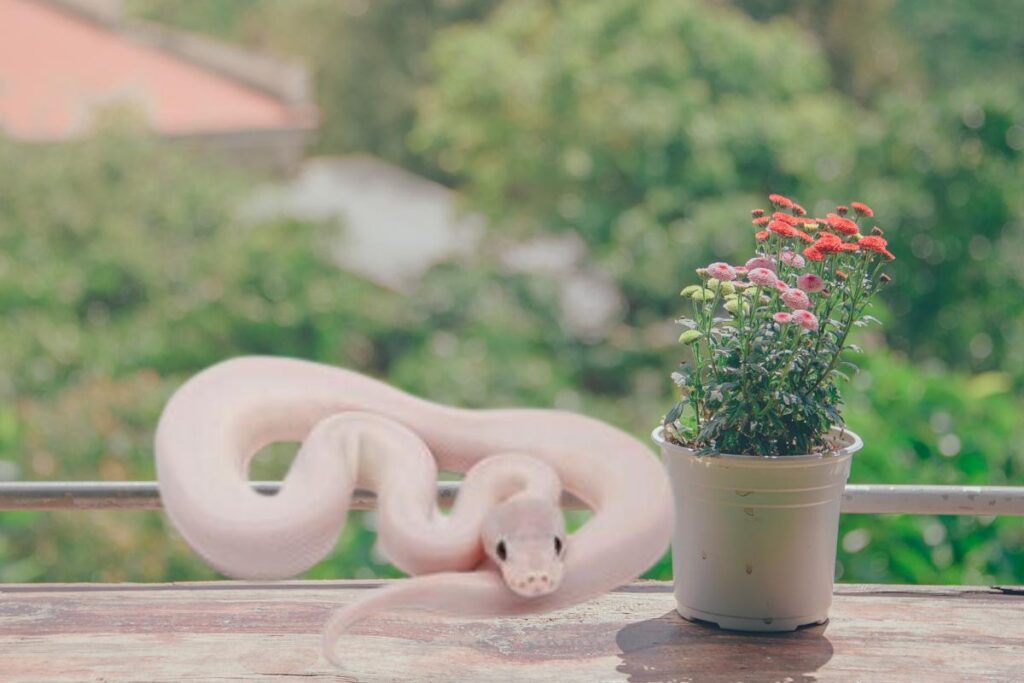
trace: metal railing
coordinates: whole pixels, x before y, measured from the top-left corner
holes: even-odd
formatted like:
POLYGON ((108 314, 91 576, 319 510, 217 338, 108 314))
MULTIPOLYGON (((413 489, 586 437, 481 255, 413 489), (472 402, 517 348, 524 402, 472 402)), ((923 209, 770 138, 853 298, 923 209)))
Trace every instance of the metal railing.
MULTIPOLYGON (((841 511, 848 514, 910 514, 1000 516, 1005 515, 1024 516, 1024 487, 985 486, 873 485, 847 485, 843 496, 841 511)), ((0 510, 153 509, 161 508, 158 485, 152 481, 94 482, 55 482, 0 482, 0 510)), ((438 502, 443 507, 449 507, 458 493, 460 482, 438 483, 438 502)), ((352 500, 352 509, 369 510, 375 507, 376 498, 372 491, 356 490, 352 500)), ((281 488, 281 482, 253 482, 254 490, 272 496, 281 488)), ((562 498, 565 509, 585 509, 584 505, 572 495, 562 498)))

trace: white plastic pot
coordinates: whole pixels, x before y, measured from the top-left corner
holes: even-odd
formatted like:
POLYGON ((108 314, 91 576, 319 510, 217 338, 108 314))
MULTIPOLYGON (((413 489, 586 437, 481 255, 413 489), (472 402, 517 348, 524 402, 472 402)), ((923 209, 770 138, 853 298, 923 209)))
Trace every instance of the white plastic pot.
POLYGON ((674 590, 679 612, 684 618, 712 622, 723 628, 746 631, 790 631, 804 625, 825 622, 831 604, 841 497, 849 474, 852 457, 864 444, 853 432, 835 432, 837 450, 825 454, 771 457, 724 455, 697 456, 693 450, 665 441, 661 426, 651 434, 661 448, 675 498, 675 522, 672 542, 674 590))

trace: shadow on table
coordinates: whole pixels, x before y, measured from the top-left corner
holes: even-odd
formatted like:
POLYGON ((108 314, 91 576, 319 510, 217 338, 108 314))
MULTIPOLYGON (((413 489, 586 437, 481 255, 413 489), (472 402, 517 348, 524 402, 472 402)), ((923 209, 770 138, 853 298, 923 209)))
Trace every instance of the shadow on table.
POLYGON ((831 659, 834 649, 824 634, 827 624, 811 626, 789 633, 744 634, 723 630, 714 625, 689 622, 683 619, 674 610, 661 617, 629 625, 619 631, 616 637, 622 662, 616 670, 628 675, 630 683, 680 682, 709 683, 741 681, 749 683, 784 681, 804 682, 817 680, 816 671, 831 659))

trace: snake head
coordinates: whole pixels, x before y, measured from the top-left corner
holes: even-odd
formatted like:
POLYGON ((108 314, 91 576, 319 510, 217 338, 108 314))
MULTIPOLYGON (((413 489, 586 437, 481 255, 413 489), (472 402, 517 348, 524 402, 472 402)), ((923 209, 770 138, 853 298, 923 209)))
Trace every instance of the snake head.
POLYGON ((566 536, 563 516, 558 506, 549 501, 538 498, 520 496, 504 501, 493 509, 485 521, 482 534, 485 551, 500 569, 504 581, 512 591, 524 597, 538 597, 553 592, 561 582, 566 545, 566 536))

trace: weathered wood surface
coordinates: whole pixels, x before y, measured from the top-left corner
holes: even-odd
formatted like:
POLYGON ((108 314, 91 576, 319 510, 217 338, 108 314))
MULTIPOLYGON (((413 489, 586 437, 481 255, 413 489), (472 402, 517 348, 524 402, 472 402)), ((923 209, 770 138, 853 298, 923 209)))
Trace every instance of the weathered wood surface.
POLYGON ((501 620, 454 620, 425 613, 393 612, 365 623, 344 640, 350 671, 344 675, 332 669, 319 654, 319 632, 331 609, 365 595, 381 583, 348 581, 253 584, 229 582, 167 585, 0 585, 0 682, 117 681, 173 682, 200 681, 469 681, 475 683, 521 681, 753 682, 764 681, 1024 681, 1024 590, 959 587, 838 586, 830 623, 786 635, 741 635, 683 621, 675 614, 670 584, 651 582, 632 584, 589 603, 552 614, 501 620))

